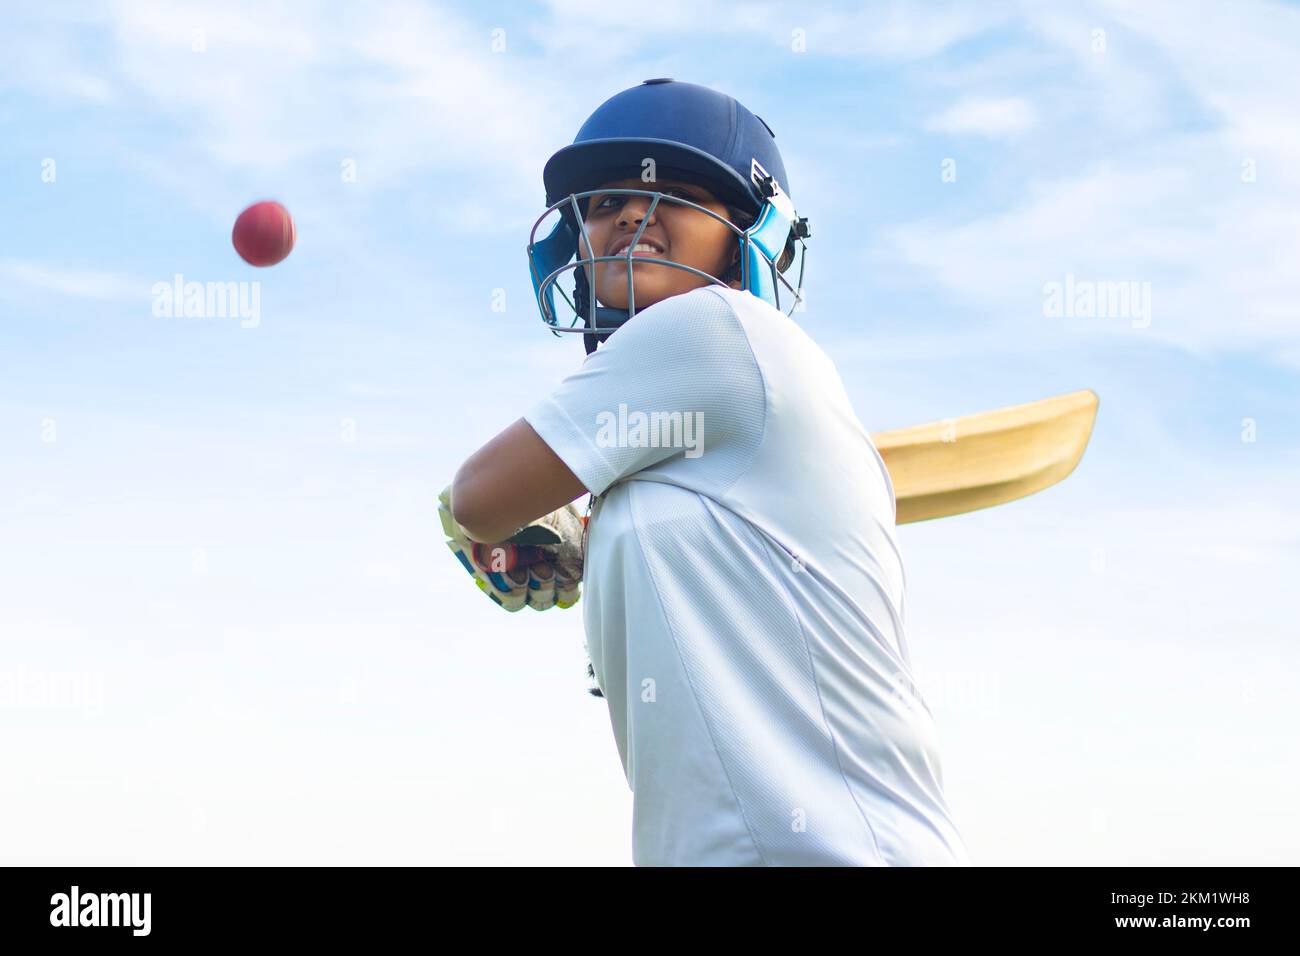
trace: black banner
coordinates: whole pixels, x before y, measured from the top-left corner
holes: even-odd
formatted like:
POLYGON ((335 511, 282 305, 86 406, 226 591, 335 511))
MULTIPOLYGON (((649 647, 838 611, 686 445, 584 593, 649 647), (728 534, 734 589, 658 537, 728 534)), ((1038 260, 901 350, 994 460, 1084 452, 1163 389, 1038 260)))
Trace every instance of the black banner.
POLYGON ((149 945, 152 940, 209 944, 260 941, 398 943, 413 934, 430 940, 464 932, 468 920, 492 938, 513 932, 541 933, 540 938, 592 942, 610 938, 596 928, 607 923, 625 938, 656 939, 692 926, 692 939, 713 929, 726 936, 804 933, 809 946, 822 934, 849 932, 865 944, 884 941, 883 933, 913 933, 921 946, 933 941, 1119 939, 1127 936, 1143 945, 1204 939, 1225 947, 1288 933, 1291 921, 1282 914, 1295 874, 1287 868, 1202 868, 762 870, 583 870, 478 869, 66 868, 0 869, 0 924, 5 942, 57 943, 62 935, 90 944, 149 945))

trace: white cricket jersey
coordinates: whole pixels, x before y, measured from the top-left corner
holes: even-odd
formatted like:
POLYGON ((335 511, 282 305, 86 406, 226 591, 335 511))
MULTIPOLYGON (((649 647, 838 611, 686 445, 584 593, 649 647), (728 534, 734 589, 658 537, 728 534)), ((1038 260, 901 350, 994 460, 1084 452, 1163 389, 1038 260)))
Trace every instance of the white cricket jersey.
POLYGON ((667 299, 639 312, 525 417, 593 495, 582 598, 588 648, 634 800, 633 860, 636 865, 968 865, 967 851, 945 803, 934 721, 914 685, 903 629, 904 572, 895 536, 893 489, 882 460, 856 416, 833 362, 792 319, 750 293, 710 286, 667 299))

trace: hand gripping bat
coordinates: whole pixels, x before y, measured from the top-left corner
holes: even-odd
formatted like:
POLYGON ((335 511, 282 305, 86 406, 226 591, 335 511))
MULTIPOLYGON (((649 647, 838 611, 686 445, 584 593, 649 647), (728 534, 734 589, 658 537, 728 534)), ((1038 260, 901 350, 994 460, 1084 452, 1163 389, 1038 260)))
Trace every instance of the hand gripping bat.
POLYGON ((582 574, 584 521, 572 503, 528 524, 505 542, 486 544, 472 540, 451 514, 450 485, 439 496, 438 512, 449 548, 484 593, 501 607, 513 612, 527 606, 542 611, 554 606, 567 609, 579 601, 582 574))

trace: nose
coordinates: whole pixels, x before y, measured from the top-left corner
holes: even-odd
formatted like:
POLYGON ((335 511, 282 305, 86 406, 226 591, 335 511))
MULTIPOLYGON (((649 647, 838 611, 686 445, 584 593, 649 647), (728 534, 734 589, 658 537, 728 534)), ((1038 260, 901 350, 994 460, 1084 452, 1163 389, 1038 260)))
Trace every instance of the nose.
MULTIPOLYGON (((630 220, 639 224, 646 216, 651 201, 650 197, 635 195, 629 195, 619 211, 618 222, 620 226, 626 225, 630 220)), ((649 218, 654 222, 654 215, 649 218)))

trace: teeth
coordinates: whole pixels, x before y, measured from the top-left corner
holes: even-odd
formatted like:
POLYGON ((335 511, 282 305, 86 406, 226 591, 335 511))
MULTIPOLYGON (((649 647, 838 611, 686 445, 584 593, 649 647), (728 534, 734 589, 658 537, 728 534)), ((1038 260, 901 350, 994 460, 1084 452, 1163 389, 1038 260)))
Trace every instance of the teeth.
MULTIPOLYGON (((650 245, 643 243, 638 243, 631 250, 633 253, 638 252, 643 252, 656 253, 661 251, 650 245)), ((625 254, 629 251, 627 247, 623 247, 619 252, 620 255, 625 254)))

